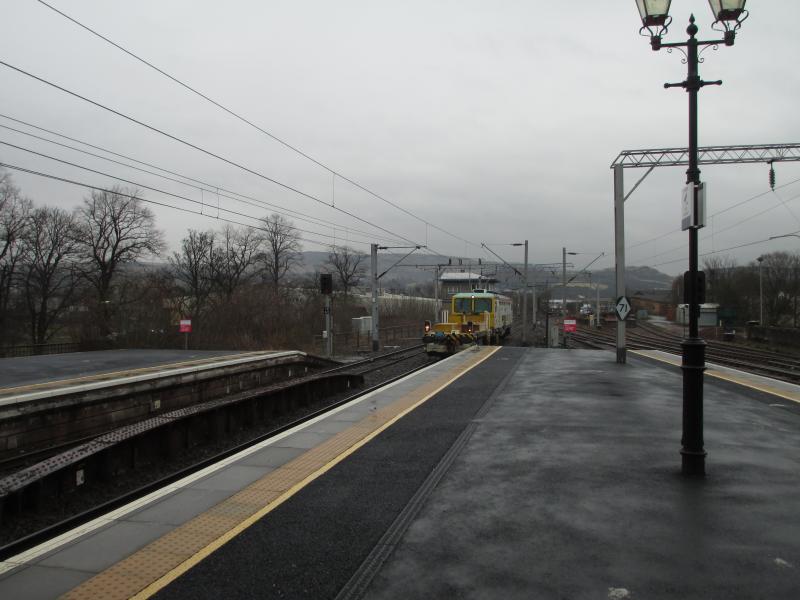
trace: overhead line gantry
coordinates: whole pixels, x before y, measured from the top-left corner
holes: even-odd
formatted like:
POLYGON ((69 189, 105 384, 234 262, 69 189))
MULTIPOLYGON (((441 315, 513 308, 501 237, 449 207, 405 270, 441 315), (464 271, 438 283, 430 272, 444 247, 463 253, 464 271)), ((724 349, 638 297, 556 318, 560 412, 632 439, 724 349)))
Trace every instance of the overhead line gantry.
MULTIPOLYGON (((625 283, 624 204, 655 167, 689 166, 689 147, 673 148, 626 150, 620 152, 611 165, 614 175, 615 245, 616 271, 616 287, 617 297, 626 296, 625 283), (624 168, 648 168, 627 194, 624 190, 624 168)), ((800 143, 717 146, 698 147, 698 165, 743 164, 763 163, 770 165, 770 185, 774 187, 774 173, 773 164, 777 162, 793 162, 800 161, 800 143)), ((626 363, 625 322, 618 320, 616 346, 617 363, 626 363)))

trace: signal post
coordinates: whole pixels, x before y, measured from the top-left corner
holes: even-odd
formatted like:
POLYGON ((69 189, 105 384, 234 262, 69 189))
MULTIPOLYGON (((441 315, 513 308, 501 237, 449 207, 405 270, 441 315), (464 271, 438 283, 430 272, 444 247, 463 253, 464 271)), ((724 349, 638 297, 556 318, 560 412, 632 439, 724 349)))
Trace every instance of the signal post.
POLYGON ((326 357, 331 358, 333 354, 333 341, 331 301, 332 291, 332 275, 327 273, 320 274, 320 290, 324 300, 323 310, 325 323, 325 330, 324 334, 326 353, 326 357))

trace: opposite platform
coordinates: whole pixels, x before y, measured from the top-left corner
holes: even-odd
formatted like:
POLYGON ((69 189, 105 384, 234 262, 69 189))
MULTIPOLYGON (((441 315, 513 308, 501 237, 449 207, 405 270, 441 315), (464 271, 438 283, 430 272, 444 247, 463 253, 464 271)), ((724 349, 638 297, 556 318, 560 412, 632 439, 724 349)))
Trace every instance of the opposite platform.
POLYGON ((0 359, 0 393, 9 388, 41 384, 58 381, 69 381, 118 372, 125 373, 135 369, 143 369, 178 363, 185 364, 201 364, 206 360, 240 353, 229 351, 193 351, 152 349, 148 350, 134 350, 123 349, 115 350, 80 352, 0 359))

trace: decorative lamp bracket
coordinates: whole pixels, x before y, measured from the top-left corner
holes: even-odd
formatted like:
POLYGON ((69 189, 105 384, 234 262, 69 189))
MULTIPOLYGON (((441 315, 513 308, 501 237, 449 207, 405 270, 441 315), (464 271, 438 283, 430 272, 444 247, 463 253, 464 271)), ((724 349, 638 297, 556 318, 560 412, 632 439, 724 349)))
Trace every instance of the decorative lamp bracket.
POLYGON ((668 33, 668 29, 672 22, 672 16, 666 16, 661 23, 649 25, 644 25, 640 28, 639 33, 641 36, 650 38, 651 46, 654 51, 661 49, 661 38, 668 33))
POLYGON ((712 23, 711 28, 716 31, 724 33, 724 44, 727 46, 734 46, 736 32, 741 26, 744 21, 749 17, 749 11, 743 9, 741 12, 737 12, 735 16, 731 14, 731 18, 723 19, 718 19, 712 23))

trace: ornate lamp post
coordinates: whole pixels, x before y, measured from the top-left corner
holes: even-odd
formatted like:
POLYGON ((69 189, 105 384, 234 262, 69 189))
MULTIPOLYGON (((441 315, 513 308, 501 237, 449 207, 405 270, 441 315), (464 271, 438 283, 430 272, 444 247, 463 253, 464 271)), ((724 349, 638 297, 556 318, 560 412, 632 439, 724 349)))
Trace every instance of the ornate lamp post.
MULTIPOLYGON (((684 53, 688 71, 686 81, 664 84, 664 88, 683 87, 689 95, 689 166, 687 170, 687 185, 692 194, 692 216, 701 213, 698 203, 698 190, 702 187, 698 165, 697 106, 697 92, 706 85, 721 85, 722 81, 702 81, 697 68, 700 62, 698 48, 711 46, 716 49, 720 45, 733 46, 736 32, 749 14, 744 8, 746 0, 708 0, 715 18, 712 29, 723 33, 723 39, 703 41, 695 39, 698 29, 692 14, 686 31, 689 36, 687 42, 673 43, 663 43, 662 38, 667 32, 672 20, 669 14, 671 0, 636 0, 642 22, 640 34, 650 38, 651 47, 655 51, 665 48, 677 48, 684 53)), ((699 335, 698 323, 699 317, 700 280, 698 276, 698 229, 703 226, 702 220, 698 219, 689 224, 689 270, 685 279, 689 309, 689 335, 682 342, 683 399, 682 472, 686 475, 704 476, 705 472, 705 455, 703 436, 703 373, 705 369, 705 342, 699 335)))

